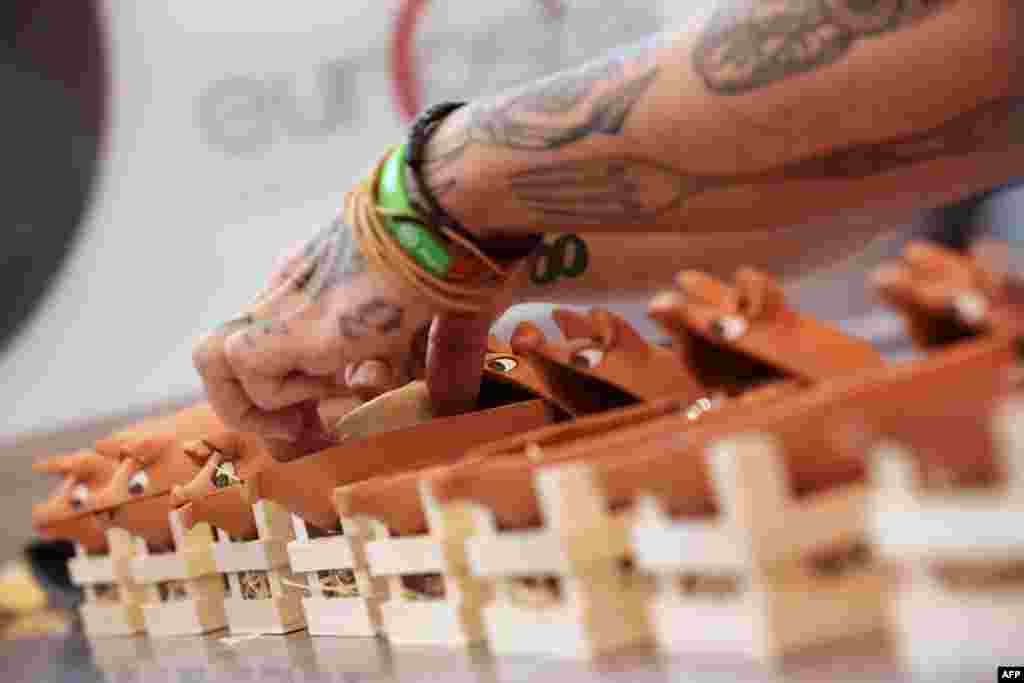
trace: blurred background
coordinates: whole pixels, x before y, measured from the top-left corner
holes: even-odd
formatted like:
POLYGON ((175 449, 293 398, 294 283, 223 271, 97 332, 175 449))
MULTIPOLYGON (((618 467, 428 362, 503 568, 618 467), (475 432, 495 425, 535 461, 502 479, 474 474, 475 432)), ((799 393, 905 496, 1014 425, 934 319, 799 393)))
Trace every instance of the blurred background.
MULTIPOLYGON (((85 444, 130 419, 186 403, 198 395, 199 383, 190 361, 193 339, 246 304, 282 248, 307 235, 336 211, 343 192, 402 133, 408 114, 433 101, 477 96, 572 65, 663 28, 680 26, 712 1, 504 0, 371 1, 262 3, 249 1, 7 0, 3 8, 2 115, 4 189, 0 215, 5 240, 0 250, 0 407, 0 560, 13 557, 30 537, 29 506, 53 485, 28 469, 33 458, 85 444)), ((985 230, 1008 231, 1019 211, 1020 199, 1005 193, 995 201, 939 220, 985 223, 985 230)), ((814 288, 820 296, 843 298, 848 282, 825 274, 833 289, 814 288)))

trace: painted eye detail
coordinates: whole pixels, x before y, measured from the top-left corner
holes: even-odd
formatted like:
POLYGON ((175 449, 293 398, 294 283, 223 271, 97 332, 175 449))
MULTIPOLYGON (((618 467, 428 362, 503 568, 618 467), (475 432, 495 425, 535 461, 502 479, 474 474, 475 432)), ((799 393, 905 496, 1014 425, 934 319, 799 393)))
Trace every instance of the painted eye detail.
POLYGON ((141 495, 145 490, 149 483, 148 476, 144 470, 141 470, 132 475, 128 482, 128 492, 132 495, 141 495))
POLYGON ((225 462, 217 466, 214 471, 211 478, 213 486, 218 489, 230 486, 241 481, 238 477, 233 463, 225 462))
POLYGON ((512 358, 506 356, 493 358, 487 362, 487 368, 493 371, 507 373, 515 369, 518 365, 518 361, 512 358))
POLYGON ((70 496, 70 504, 73 509, 81 509, 90 497, 90 491, 86 485, 80 483, 73 486, 70 496))
POLYGON ((735 341, 744 335, 748 330, 749 326, 746 319, 739 316, 728 315, 711 322, 710 328, 713 334, 729 341, 735 341))
POLYGON ((571 357, 571 361, 574 365, 585 368, 594 368, 600 365, 603 360, 605 355, 604 351, 598 348, 589 348, 577 351, 571 357))

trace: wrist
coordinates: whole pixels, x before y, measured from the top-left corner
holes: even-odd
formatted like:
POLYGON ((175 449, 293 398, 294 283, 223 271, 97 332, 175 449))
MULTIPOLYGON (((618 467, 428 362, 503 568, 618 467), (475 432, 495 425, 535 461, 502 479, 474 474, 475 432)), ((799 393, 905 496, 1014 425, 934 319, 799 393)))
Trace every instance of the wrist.
POLYGON ((500 262, 508 263, 518 261, 526 257, 539 245, 542 236, 538 234, 521 234, 509 235, 462 224, 451 212, 448 200, 453 189, 463 193, 471 190, 461 177, 457 180, 449 174, 441 179, 428 171, 430 162, 439 156, 435 147, 438 133, 451 135, 450 129, 461 125, 463 103, 442 103, 426 109, 417 119, 410 131, 404 178, 410 200, 415 209, 436 225, 446 227, 462 235, 471 241, 488 256, 500 262))

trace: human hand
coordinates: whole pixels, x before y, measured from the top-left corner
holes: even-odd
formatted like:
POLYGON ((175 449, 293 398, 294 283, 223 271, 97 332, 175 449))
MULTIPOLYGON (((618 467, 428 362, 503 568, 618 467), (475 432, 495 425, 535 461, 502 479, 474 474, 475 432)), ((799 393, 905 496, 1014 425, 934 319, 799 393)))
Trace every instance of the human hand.
POLYGON ((274 271, 267 287, 247 311, 203 338, 194 349, 194 361, 206 387, 209 400, 224 421, 236 429, 255 432, 270 438, 314 443, 328 440, 317 412, 317 404, 333 397, 355 394, 365 400, 425 374, 439 415, 462 411, 475 400, 485 351, 487 330, 496 312, 473 316, 440 315, 431 302, 393 275, 369 268, 345 224, 339 219, 308 243, 290 251, 274 271))

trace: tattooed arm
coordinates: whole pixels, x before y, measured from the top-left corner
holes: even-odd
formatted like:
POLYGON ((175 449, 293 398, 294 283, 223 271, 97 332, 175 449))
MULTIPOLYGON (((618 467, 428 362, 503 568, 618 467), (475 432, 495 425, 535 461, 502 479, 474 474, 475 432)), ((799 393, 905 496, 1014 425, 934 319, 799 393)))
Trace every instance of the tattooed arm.
POLYGON ((939 204, 1010 177, 1024 152, 1024 90, 1017 74, 1022 46, 1014 30, 1024 19, 1008 0, 744 0, 725 3, 681 34, 655 39, 498 97, 471 103, 447 118, 428 142, 425 179, 447 210, 469 228, 487 236, 529 231, 592 233, 674 232, 691 239, 695 234, 758 230, 805 224, 849 209, 896 209, 939 204))
MULTIPOLYGON (((561 254, 557 269, 537 260, 528 264, 535 278, 518 296, 542 289, 577 294, 622 291, 625 279, 664 285, 675 270, 686 265, 727 267, 771 253, 783 261, 835 242, 836 235, 785 238, 773 229, 805 225, 847 209, 899 208, 940 203, 1011 177, 1024 150, 1024 92, 1015 78, 1021 46, 1012 29, 1022 24, 1011 0, 746 0, 725 5, 677 36, 653 39, 586 66, 462 108, 441 124, 427 145, 425 179, 444 207, 470 229, 486 235, 547 231, 546 255, 561 254), (699 261, 688 261, 680 255, 699 246, 699 261), (588 261, 579 263, 580 244, 586 244, 588 261)), ((390 275, 364 268, 346 227, 334 225, 297 256, 294 265, 246 315, 200 342, 194 356, 212 404, 229 425, 295 441, 311 428, 310 405, 354 384, 370 361, 398 377, 428 327, 425 376, 443 413, 470 406, 479 382, 489 318, 444 316, 390 275)))

